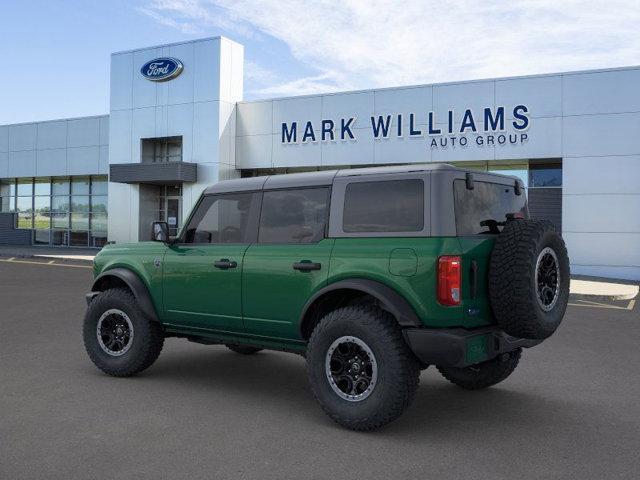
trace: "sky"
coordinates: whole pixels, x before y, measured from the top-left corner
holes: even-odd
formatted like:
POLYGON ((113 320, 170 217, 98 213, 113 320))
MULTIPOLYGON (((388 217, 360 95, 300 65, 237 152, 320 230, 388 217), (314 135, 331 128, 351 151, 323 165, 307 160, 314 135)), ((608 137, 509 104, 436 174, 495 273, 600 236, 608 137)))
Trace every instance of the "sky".
POLYGON ((112 52, 223 34, 245 46, 245 100, 338 91, 636 65, 640 65, 640 0, 587 1, 583 0, 413 0, 406 2, 379 0, 329 0, 307 1, 267 0, 0 0, 0 124, 13 123, 109 113, 109 61, 112 52))

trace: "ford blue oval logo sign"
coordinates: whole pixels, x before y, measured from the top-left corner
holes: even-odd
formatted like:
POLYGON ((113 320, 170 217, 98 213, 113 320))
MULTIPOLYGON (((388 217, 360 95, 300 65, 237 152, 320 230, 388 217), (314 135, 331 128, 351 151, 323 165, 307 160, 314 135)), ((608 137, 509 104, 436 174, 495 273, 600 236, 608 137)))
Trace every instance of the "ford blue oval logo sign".
POLYGON ((177 77, 182 71, 184 67, 181 61, 177 59, 169 57, 163 57, 151 60, 144 64, 140 70, 142 75, 148 80, 158 82, 167 81, 177 77))

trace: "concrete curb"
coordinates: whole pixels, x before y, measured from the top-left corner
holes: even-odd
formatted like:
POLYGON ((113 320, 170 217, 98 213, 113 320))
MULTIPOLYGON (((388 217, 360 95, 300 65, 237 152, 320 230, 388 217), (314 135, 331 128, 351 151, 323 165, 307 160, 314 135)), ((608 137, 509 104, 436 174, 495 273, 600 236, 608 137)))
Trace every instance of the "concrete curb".
POLYGON ((13 254, 9 254, 0 252, 0 259, 5 260, 12 259, 10 258, 21 259, 46 260, 53 260, 59 263, 79 263, 89 265, 93 265, 93 260, 82 258, 64 257, 52 255, 40 254, 19 254, 21 253, 13 254))

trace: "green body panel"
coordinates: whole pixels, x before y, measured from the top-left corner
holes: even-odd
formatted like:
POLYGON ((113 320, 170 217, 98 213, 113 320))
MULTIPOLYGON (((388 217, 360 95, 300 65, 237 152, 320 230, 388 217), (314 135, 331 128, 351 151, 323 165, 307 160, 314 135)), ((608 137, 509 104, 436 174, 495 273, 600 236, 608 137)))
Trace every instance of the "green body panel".
POLYGON ((476 319, 484 319, 486 320, 482 325, 494 323, 493 315, 491 309, 489 301, 488 278, 489 260, 495 241, 495 237, 486 235, 480 235, 472 237, 458 237, 463 252, 462 261, 462 298, 465 308, 465 316, 462 326, 473 324, 476 319), (470 276, 471 262, 475 260, 478 270, 475 299, 472 295, 470 283, 471 275, 470 276))
POLYGON ((231 332, 243 332, 242 312, 241 281, 244 254, 249 246, 232 244, 180 245, 169 246, 164 257, 164 273, 163 290, 164 306, 162 320, 172 324, 201 329, 212 329, 231 332), (214 262, 220 260, 228 260, 237 262, 237 268, 221 269, 214 266, 214 262))
POLYGON ((124 268, 132 271, 142 280, 148 289, 158 314, 161 315, 163 305, 162 290, 162 279, 163 271, 161 262, 159 267, 154 266, 156 259, 161 261, 167 248, 165 244, 157 242, 142 242, 127 244, 108 244, 96 256, 94 262, 94 275, 116 268, 124 268))
POLYGON ((401 238, 341 238, 336 240, 332 255, 328 283, 354 278, 362 278, 377 281, 393 289, 406 299, 426 327, 448 327, 461 326, 469 328, 491 324, 488 316, 466 314, 467 304, 463 294, 463 303, 459 306, 448 307, 440 305, 436 300, 437 277, 437 258, 442 255, 461 255, 463 259, 463 277, 466 277, 464 267, 471 262, 457 237, 405 237, 401 238), (414 252, 417 258, 417 266, 413 267, 412 256, 410 252, 414 252), (410 275, 412 268, 416 272, 410 275))
MULTIPOLYGON (((473 328, 490 325, 493 321, 488 298, 487 280, 488 262, 494 240, 491 236, 471 237, 355 238, 325 239, 315 244, 187 245, 167 245, 157 242, 106 246, 96 257, 94 269, 96 275, 106 270, 119 267, 126 268, 137 274, 147 286, 161 321, 170 333, 206 337, 212 341, 250 343, 268 348, 303 349, 305 344, 300 335, 300 319, 303 308, 312 296, 327 285, 343 280, 364 279, 376 281, 393 289, 405 299, 425 326, 434 328, 455 327, 473 328), (462 259, 462 304, 451 308, 437 303, 437 260, 440 255, 460 255, 462 259), (293 264, 303 261, 320 263, 320 270, 304 271, 293 270, 293 264), (476 298, 471 298, 470 271, 473 260, 477 265, 476 298), (221 269, 214 267, 214 261, 225 259, 237 262, 237 268, 221 269)), ((480 341, 468 354, 482 356, 480 341)))
POLYGON ((272 337, 292 339, 300 339, 299 330, 299 322, 302 309, 311 295, 326 285, 330 264, 331 253, 335 240, 325 239, 315 244, 254 244, 246 252, 243 266, 242 289, 243 316, 247 333, 272 337), (320 270, 304 271, 293 270, 293 263, 306 261, 321 264, 320 270))

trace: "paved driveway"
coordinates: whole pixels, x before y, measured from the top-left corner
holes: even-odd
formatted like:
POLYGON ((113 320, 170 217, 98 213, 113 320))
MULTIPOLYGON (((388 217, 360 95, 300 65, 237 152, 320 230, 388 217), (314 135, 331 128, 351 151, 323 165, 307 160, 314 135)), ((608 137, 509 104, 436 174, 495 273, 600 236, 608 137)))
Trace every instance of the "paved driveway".
POLYGON ((373 434, 348 432, 333 424, 315 403, 306 382, 304 359, 290 354, 265 352, 246 358, 218 346, 204 346, 169 338, 157 363, 137 378, 113 379, 95 369, 83 352, 81 329, 84 299, 91 277, 89 268, 0 261, 0 479, 95 479, 163 478, 350 479, 449 478, 454 479, 549 478, 586 479, 638 478, 640 442, 640 316, 638 308, 572 305, 561 329, 551 340, 525 353, 518 371, 500 386, 481 392, 465 392, 447 383, 431 368, 423 373, 416 401, 400 420, 373 434))

